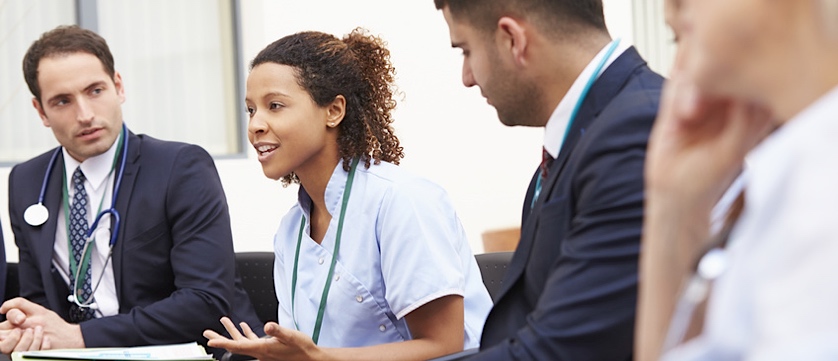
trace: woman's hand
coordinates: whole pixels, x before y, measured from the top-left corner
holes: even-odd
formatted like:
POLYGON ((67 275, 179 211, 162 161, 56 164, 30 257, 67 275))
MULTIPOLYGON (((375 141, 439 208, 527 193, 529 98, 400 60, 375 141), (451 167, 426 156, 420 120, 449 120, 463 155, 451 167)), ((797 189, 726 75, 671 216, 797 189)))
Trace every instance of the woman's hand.
POLYGON ((208 345, 212 347, 223 348, 233 353, 247 355, 263 361, 284 360, 323 360, 325 355, 321 355, 319 348, 315 345, 310 337, 298 331, 285 328, 273 322, 269 322, 265 325, 264 330, 267 336, 260 339, 245 322, 240 323, 241 333, 228 317, 222 317, 221 322, 233 339, 229 339, 211 330, 206 330, 203 335, 209 340, 208 345))

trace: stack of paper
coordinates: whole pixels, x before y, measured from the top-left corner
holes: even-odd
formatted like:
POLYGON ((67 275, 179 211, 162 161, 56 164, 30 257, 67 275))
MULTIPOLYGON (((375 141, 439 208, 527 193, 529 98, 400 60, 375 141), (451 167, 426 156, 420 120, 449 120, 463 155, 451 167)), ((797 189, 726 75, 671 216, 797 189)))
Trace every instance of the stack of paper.
POLYGON ((65 349, 37 351, 16 352, 12 353, 12 361, 62 360, 114 360, 118 361, 129 360, 185 361, 200 360, 214 360, 212 356, 206 353, 205 349, 195 342, 182 344, 118 348, 65 349))

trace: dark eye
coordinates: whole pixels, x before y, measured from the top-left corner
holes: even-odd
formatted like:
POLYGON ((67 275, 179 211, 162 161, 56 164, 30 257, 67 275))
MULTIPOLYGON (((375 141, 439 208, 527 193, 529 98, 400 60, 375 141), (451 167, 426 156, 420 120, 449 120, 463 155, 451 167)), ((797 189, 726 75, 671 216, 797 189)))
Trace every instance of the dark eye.
POLYGON ((246 109, 245 110, 248 115, 248 116, 252 117, 255 113, 255 109, 251 107, 246 107, 246 109))
POLYGON ((270 109, 272 110, 276 110, 281 108, 285 106, 279 103, 273 102, 274 103, 270 103, 270 109))
POLYGON ((100 94, 101 92, 102 94, 103 89, 101 88, 96 88, 92 89, 91 93, 95 94, 96 95, 100 94))

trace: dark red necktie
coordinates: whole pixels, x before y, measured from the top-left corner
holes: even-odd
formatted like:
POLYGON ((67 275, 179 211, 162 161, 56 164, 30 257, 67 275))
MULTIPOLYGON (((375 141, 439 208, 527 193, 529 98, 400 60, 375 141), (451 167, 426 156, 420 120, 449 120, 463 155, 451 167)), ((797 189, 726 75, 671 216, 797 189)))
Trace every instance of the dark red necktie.
POLYGON ((541 175, 542 181, 546 180, 548 175, 549 169, 554 159, 544 147, 542 149, 542 161, 540 166, 541 170, 541 175))

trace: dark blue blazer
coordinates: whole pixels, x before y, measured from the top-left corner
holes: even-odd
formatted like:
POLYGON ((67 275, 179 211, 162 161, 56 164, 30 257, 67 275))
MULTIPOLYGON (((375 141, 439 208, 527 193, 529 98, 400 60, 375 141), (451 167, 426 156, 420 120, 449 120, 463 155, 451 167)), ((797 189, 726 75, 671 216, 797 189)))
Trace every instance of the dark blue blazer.
POLYGON ((5 242, 3 237, 2 228, 0 228, 0 300, 5 300, 5 296, 7 272, 7 263, 5 251, 5 242))
MULTIPOLYGON (((202 332, 206 329, 223 330, 219 322, 220 316, 231 316, 234 321, 245 321, 260 333, 262 328, 248 297, 235 276, 235 257, 226 198, 212 158, 206 151, 198 146, 158 140, 148 136, 129 133, 129 147, 124 175, 116 206, 121 218, 121 228, 113 252, 112 261, 120 314, 82 322, 80 326, 86 347, 130 346, 198 341, 205 344, 202 332)), ((51 151, 12 168, 9 178, 10 220, 19 252, 21 296, 47 307, 69 321, 69 288, 52 264, 57 217, 62 200, 62 178, 64 163, 61 154, 50 176, 44 203, 51 217, 44 225, 33 227, 24 222, 23 211, 38 200, 42 180, 51 156, 51 151)))
POLYGON ((620 55, 595 82, 583 103, 557 158, 552 164, 540 196, 531 209, 537 171, 531 183, 524 203, 520 242, 509 265, 499 297, 484 326, 480 351, 472 360, 521 360, 616 361, 631 360, 632 355, 638 276, 638 261, 643 214, 644 159, 650 129, 656 116, 663 79, 647 67, 633 46, 620 55))

